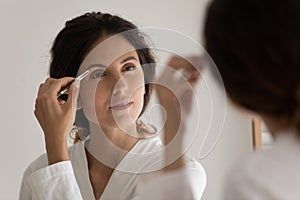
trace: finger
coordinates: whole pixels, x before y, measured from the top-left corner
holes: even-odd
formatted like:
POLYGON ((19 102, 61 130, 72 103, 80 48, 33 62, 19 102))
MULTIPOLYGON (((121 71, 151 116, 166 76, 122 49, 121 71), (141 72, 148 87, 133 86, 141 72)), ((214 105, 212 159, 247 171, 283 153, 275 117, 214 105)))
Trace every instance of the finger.
POLYGON ((187 60, 181 57, 173 56, 169 61, 167 65, 172 68, 176 70, 183 68, 184 69, 189 70, 193 70, 194 68, 192 64, 187 60))
POLYGON ((71 107, 74 115, 75 112, 76 114, 77 106, 77 99, 79 94, 80 82, 81 81, 75 80, 70 87, 69 93, 69 97, 67 101, 66 106, 71 107))
POLYGON ((174 74, 173 79, 174 79, 180 82, 184 80, 185 81, 189 81, 189 83, 194 85, 193 83, 197 81, 200 75, 200 71, 198 71, 196 67, 194 67, 192 63, 196 63, 196 59, 200 60, 199 59, 199 57, 194 57, 196 56, 192 57, 188 57, 187 59, 185 59, 178 57, 172 57, 168 65, 169 69, 172 69, 178 72, 179 73, 172 73, 174 74))
POLYGON ((74 80, 74 77, 63 77, 65 78, 57 79, 53 82, 52 83, 50 87, 49 86, 49 91, 47 91, 57 98, 57 95, 60 90, 64 87, 68 85, 70 82, 74 80))
POLYGON ((42 95, 43 94, 48 90, 48 86, 45 85, 45 83, 41 83, 43 84, 40 84, 37 95, 37 97, 42 95))
POLYGON ((34 114, 36 118, 43 129, 43 123, 44 125, 43 121, 44 122, 43 114, 41 112, 40 106, 37 106, 34 111, 34 114))
POLYGON ((194 72, 190 72, 190 75, 187 80, 188 80, 188 82, 192 85, 193 89, 194 87, 199 81, 200 79, 201 81, 201 76, 199 72, 197 71, 192 71, 194 72))
POLYGON ((57 80, 58 79, 51 78, 47 78, 44 84, 49 87, 51 85, 53 85, 51 84, 57 80))
POLYGON ((185 117, 191 113, 192 105, 193 100, 194 96, 193 90, 187 89, 189 90, 185 90, 182 94, 180 100, 180 105, 182 106, 181 111, 182 109, 182 113, 184 116, 185 117))
POLYGON ((73 121, 75 121, 75 119, 77 111, 77 107, 79 92, 80 85, 80 81, 75 81, 74 85, 74 89, 72 91, 72 109, 73 117, 73 121))
POLYGON ((50 90, 49 89, 53 83, 57 80, 59 79, 49 78, 47 78, 44 84, 43 83, 43 87, 44 91, 50 90))
POLYGON ((41 96, 42 94, 46 93, 49 88, 54 81, 58 79, 51 78, 47 78, 45 82, 41 84, 40 85, 39 87, 37 96, 41 96))
POLYGON ((41 90, 45 90, 45 92, 40 94, 37 99, 37 104, 41 104, 39 106, 41 110, 45 111, 43 112, 47 111, 48 114, 51 115, 55 113, 59 113, 63 112, 60 107, 64 104, 64 102, 60 102, 57 97, 58 92, 60 91, 62 87, 64 87, 73 80, 75 79, 71 77, 64 77, 66 78, 56 79, 47 79, 46 83, 51 84, 49 88, 50 89, 44 89, 43 87, 47 87, 46 84, 43 86, 41 90))
POLYGON ((35 102, 35 106, 34 106, 36 110, 38 106, 38 99, 36 99, 35 102))
POLYGON ((176 70, 181 69, 183 69, 193 73, 197 71, 199 74, 205 69, 206 63, 207 61, 205 57, 200 55, 201 56, 189 56, 185 58, 173 56, 169 61, 168 64, 168 66, 176 70))

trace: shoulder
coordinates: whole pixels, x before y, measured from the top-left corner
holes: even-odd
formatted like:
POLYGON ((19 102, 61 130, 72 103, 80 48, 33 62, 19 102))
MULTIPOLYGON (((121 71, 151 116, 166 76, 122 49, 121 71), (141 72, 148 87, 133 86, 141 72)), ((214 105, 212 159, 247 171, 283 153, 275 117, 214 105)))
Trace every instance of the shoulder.
POLYGON ((237 185, 246 184, 248 183, 251 184, 258 181, 258 176, 261 176, 266 177, 268 173, 273 173, 271 169, 276 166, 271 167, 271 166, 276 163, 273 163, 276 159, 275 151, 270 149, 271 150, 266 150, 249 153, 242 158, 238 160, 230 170, 227 176, 228 180, 229 180, 237 185))
POLYGON ((199 175, 197 176, 200 176, 202 180, 206 183, 206 174, 205 170, 200 162, 188 155, 186 155, 185 158, 185 168, 186 170, 191 172, 193 171, 199 175))
POLYGON ((250 180, 258 182, 263 182, 269 180, 275 179, 279 176, 281 177, 281 173, 283 170, 292 173, 286 173, 286 177, 287 175, 299 172, 295 169, 300 167, 300 159, 297 158, 300 153, 300 143, 293 141, 287 141, 289 142, 274 143, 271 148, 260 150, 250 153, 246 155, 236 163, 229 173, 230 178, 235 180, 244 179, 250 180), (235 174, 238 176, 231 176, 235 174))
POLYGON ((254 152, 246 155, 242 158, 237 161, 229 171, 226 175, 226 180, 224 188, 224 197, 226 200, 233 199, 251 199, 255 196, 261 196, 260 192, 262 188, 262 185, 258 183, 257 177, 264 173, 261 171, 256 171, 263 165, 260 161, 264 156, 264 152, 254 152))
POLYGON ((205 170, 200 162, 193 158, 188 155, 185 155, 185 165, 183 169, 179 170, 176 172, 178 177, 177 179, 178 181, 182 180, 188 187, 190 191, 189 193, 193 195, 196 199, 200 199, 206 187, 207 181, 206 173, 205 170))
POLYGON ((300 173, 299 175, 300 159, 297 158, 300 153, 300 145, 292 145, 291 143, 287 143, 287 145, 275 144, 272 148, 251 153, 238 161, 227 175, 227 180, 225 188, 225 193, 226 199, 230 199, 238 197, 242 199, 258 197, 262 198, 271 197, 283 197, 287 195, 296 194, 300 195, 299 189, 297 188, 300 183, 300 173))
POLYGON ((139 178, 142 184, 138 185, 137 192, 141 195, 142 199, 201 199, 206 186, 206 175, 204 170, 201 164, 195 160, 190 157, 187 157, 185 166, 179 169, 173 171, 167 172, 161 171, 157 173, 153 174, 146 174, 139 178))

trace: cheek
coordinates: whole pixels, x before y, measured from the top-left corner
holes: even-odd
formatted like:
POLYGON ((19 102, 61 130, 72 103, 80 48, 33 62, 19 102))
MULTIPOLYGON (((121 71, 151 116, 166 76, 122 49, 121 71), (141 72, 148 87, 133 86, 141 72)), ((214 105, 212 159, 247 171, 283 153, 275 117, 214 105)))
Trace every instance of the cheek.
POLYGON ((145 84, 144 77, 142 69, 138 69, 136 73, 131 75, 132 74, 125 75, 126 78, 129 86, 129 90, 133 93, 144 93, 145 84))
POLYGON ((143 108, 144 102, 144 97, 145 91, 144 87, 140 87, 142 88, 138 88, 134 93, 133 96, 135 107, 135 115, 138 115, 135 117, 138 117, 141 112, 143 108))
POLYGON ((133 81, 133 90, 131 90, 134 94, 135 103, 137 107, 139 113, 137 114, 139 115, 143 107, 144 101, 145 88, 145 84, 143 72, 141 69, 139 72, 139 75, 134 78, 133 81))
POLYGON ((95 109, 98 110, 103 110, 101 111, 108 109, 109 104, 108 104, 109 102, 108 101, 110 96, 111 90, 107 89, 109 88, 104 87, 101 85, 102 86, 98 86, 95 92, 94 100, 95 104, 95 109))
POLYGON ((81 106, 85 115, 88 120, 92 122, 97 123, 96 109, 95 109, 97 104, 99 103, 98 101, 97 94, 98 96, 97 90, 98 92, 97 85, 97 84, 90 83, 88 84, 82 84, 80 88, 79 99, 81 106))

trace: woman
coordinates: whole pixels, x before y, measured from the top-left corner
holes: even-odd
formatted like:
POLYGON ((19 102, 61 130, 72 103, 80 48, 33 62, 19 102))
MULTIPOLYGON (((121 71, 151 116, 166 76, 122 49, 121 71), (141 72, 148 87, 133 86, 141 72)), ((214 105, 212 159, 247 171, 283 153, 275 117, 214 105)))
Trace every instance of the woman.
MULTIPOLYGON (((225 182, 225 194, 224 199, 233 200, 284 200, 300 199, 300 175, 299 171, 300 165, 300 75, 300 0, 288 0, 283 2, 278 0, 213 0, 209 6, 205 26, 205 32, 206 48, 216 65, 222 77, 226 91, 229 97, 236 106, 257 114, 263 119, 274 137, 275 141, 270 149, 255 152, 247 156, 229 173, 227 182, 225 182)), ((167 192, 182 196, 174 199, 189 199, 189 192, 186 186, 187 174, 177 172, 177 176, 172 179, 181 182, 181 187, 178 185, 167 192)), ((153 191, 154 186, 147 191, 153 191)), ((156 192, 161 188, 156 187, 156 192)))
MULTIPOLYGON (((47 153, 36 160, 25 171, 21 188, 20 199, 135 199, 139 198, 136 188, 139 183, 139 177, 145 172, 153 172, 164 167, 165 162, 162 154, 151 154, 164 146, 158 137, 142 138, 152 135, 156 128, 144 125, 138 118, 143 114, 149 101, 152 88, 152 81, 155 70, 154 59, 150 50, 145 43, 143 35, 137 30, 135 25, 117 16, 93 12, 78 17, 67 22, 64 28, 55 39, 52 49, 52 59, 50 67, 50 77, 40 87, 36 101, 35 114, 44 132, 47 153), (57 98, 57 93, 76 77, 88 70, 88 75, 81 82, 75 81, 71 86, 68 93, 68 98, 57 98), (74 121, 74 114, 77 109, 75 124, 79 130, 76 135, 76 141, 81 140, 68 149, 66 140, 74 121), (143 156, 148 153, 154 156, 143 156)), ((205 185, 205 173, 200 164, 189 157, 179 159, 168 166, 187 165, 200 188, 190 190, 198 199, 202 195, 205 185)), ((166 121, 166 125, 172 128, 172 118, 166 121)))
POLYGON ((226 190, 225 199, 300 199, 300 177, 299 173, 300 163, 300 144, 299 140, 300 132, 300 34, 300 2, 296 0, 279 1, 259 0, 214 0, 209 8, 205 28, 205 34, 207 50, 217 66, 222 76, 227 93, 233 102, 238 106, 258 114, 264 120, 275 140, 272 148, 254 153, 248 156, 232 170, 226 183, 226 190))

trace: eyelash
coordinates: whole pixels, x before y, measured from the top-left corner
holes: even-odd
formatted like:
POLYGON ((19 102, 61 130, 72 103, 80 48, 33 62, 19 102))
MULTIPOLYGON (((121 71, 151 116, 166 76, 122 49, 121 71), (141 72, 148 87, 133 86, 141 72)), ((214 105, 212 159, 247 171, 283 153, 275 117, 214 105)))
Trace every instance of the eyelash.
MULTIPOLYGON (((134 65, 128 65, 124 67, 125 69, 125 70, 131 67, 134 69, 130 70, 128 71, 134 71, 136 68, 136 66, 134 65)), ((122 73, 124 70, 123 68, 122 73)))
POLYGON ((93 73, 92 72, 91 79, 95 79, 103 77, 105 75, 103 71, 99 72, 99 70, 97 73, 97 71, 93 73))
MULTIPOLYGON (((107 75, 106 73, 102 71, 101 72, 97 72, 97 71, 93 73, 92 72, 91 79, 103 78, 101 77, 103 77, 107 75)), ((135 65, 129 65, 125 66, 122 70, 122 72, 129 71, 133 71, 137 68, 136 67, 135 65), (130 70, 128 69, 131 68, 130 70)))

